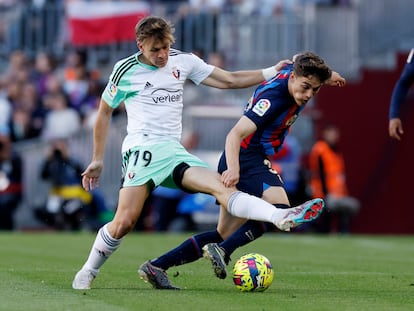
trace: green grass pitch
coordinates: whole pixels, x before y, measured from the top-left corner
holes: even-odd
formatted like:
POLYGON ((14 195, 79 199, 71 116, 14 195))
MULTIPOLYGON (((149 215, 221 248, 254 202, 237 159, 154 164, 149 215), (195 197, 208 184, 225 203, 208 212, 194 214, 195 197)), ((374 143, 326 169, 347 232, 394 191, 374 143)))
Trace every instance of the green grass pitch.
POLYGON ((189 234, 132 233, 126 237, 121 247, 106 263, 90 291, 76 291, 71 288, 73 276, 85 260, 96 235, 89 233, 4 233, 0 234, 0 309, 5 311, 24 310, 54 311, 77 310, 121 311, 134 310, 174 311, 231 310, 304 310, 308 311, 375 310, 414 310, 414 236, 323 236, 298 233, 276 233, 268 234, 234 253, 228 269, 229 275, 236 258, 248 252, 258 252, 269 258, 274 268, 275 278, 270 288, 263 293, 244 293, 237 290, 229 276, 224 281, 215 277, 208 261, 201 259, 194 263, 172 268, 168 271, 173 284, 185 289, 180 291, 155 290, 141 280, 136 273, 137 267, 144 261, 160 255, 183 241, 189 234))

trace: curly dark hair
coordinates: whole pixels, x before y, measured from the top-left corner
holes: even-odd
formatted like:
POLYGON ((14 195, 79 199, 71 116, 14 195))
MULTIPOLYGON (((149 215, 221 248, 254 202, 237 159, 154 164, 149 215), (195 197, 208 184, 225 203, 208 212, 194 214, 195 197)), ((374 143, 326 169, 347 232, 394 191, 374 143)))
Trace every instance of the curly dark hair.
POLYGON ((321 57, 314 53, 307 51, 309 52, 304 52, 296 55, 294 61, 294 72, 297 76, 301 76, 305 77, 314 76, 318 78, 322 84, 323 83, 330 78, 332 74, 332 70, 330 68, 321 57))

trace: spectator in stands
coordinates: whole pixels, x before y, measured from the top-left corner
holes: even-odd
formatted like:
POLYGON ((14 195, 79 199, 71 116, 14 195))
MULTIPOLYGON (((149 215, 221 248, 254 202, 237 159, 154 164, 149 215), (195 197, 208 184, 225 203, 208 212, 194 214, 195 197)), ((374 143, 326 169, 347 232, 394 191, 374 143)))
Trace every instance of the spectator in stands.
POLYGON ((38 132, 32 127, 31 116, 28 111, 21 107, 16 107, 12 113, 12 118, 10 126, 11 133, 11 137, 14 142, 27 140, 28 139, 34 138, 38 136, 38 132))
POLYGON ((9 133, 9 129, 6 127, 1 127, 0 130, 0 230, 13 230, 15 227, 14 218, 14 214, 20 203, 23 197, 22 173, 23 169, 23 163, 21 158, 17 153, 13 152, 11 139, 9 133))
POLYGON ((67 138, 73 135, 78 132, 81 128, 81 118, 76 110, 68 106, 67 99, 64 94, 60 93, 54 94, 49 94, 45 96, 44 101, 44 106, 50 110, 46 115, 44 125, 41 136, 46 139, 61 138, 67 138))
POLYGON ((36 55, 35 60, 34 67, 30 75, 30 79, 35 86, 40 97, 46 94, 47 90, 47 81, 50 76, 55 74, 56 65, 56 61, 51 55, 45 52, 40 52, 36 55))
POLYGON ((45 93, 43 96, 50 94, 63 93, 64 93, 63 84, 63 78, 59 77, 59 75, 58 74, 54 74, 52 75, 48 75, 48 76, 45 82, 45 93))
POLYGON ((313 197, 325 198, 327 208, 316 222, 316 231, 326 233, 337 231, 341 233, 350 233, 351 229, 351 219, 358 213, 360 206, 359 201, 355 198, 350 196, 346 181, 346 173, 344 159, 339 147, 340 133, 339 128, 332 124, 328 124, 323 128, 321 137, 313 146, 309 154, 310 186, 313 197), (335 216, 338 223, 338 229, 334 228, 333 217, 335 216))
POLYGON ((74 50, 67 55, 67 57, 64 69, 63 86, 65 93, 69 96, 71 104, 76 108, 86 94, 88 89, 88 82, 87 57, 87 52, 82 50, 74 50))
POLYGON ((99 72, 96 70, 89 70, 88 65, 88 54, 86 50, 80 49, 74 49, 67 54, 61 78, 63 82, 63 89, 65 93, 69 96, 71 106, 80 112, 82 102, 88 93, 89 85, 89 81, 95 81, 99 80, 99 72))
POLYGON ((77 110, 81 117, 83 125, 86 127, 91 127, 93 121, 97 112, 99 105, 100 97, 103 91, 105 86, 98 80, 88 79, 88 88, 86 94, 80 102, 78 107, 73 107, 77 110))
POLYGON ((49 104, 48 99, 56 95, 62 95, 66 97, 63 91, 62 84, 60 80, 57 75, 55 73, 46 75, 43 86, 44 86, 44 89, 38 89, 38 93, 41 93, 37 97, 37 103, 30 116, 30 125, 32 130, 37 137, 41 136, 44 130, 46 115, 50 112, 52 108, 48 106, 49 104))
POLYGON ((83 167, 82 163, 77 160, 75 156, 70 154, 69 147, 69 142, 65 139, 51 139, 45 160, 41 163, 40 174, 41 178, 50 184, 50 187, 47 201, 44 207, 38 207, 36 211, 37 217, 44 221, 55 229, 60 230, 74 230, 85 229, 95 231, 101 227, 103 223, 105 215, 111 212, 106 203, 104 195, 99 189, 89 192, 85 191, 81 185, 81 174, 83 167))
POLYGON ((389 108, 389 136, 394 139, 401 140, 404 133, 403 128, 401 117, 401 111, 409 90, 411 86, 414 82, 414 47, 410 52, 408 56, 407 61, 399 78, 394 87, 389 108))
POLYGON ((22 72, 27 71, 28 69, 28 60, 24 52, 20 50, 15 50, 17 51, 12 52, 9 57, 8 67, 6 68, 5 72, 2 77, 5 81, 10 81, 21 80, 22 72))
POLYGON ((36 119, 34 114, 40 104, 38 94, 36 88, 34 84, 30 82, 26 82, 22 84, 20 97, 19 104, 14 106, 12 116, 11 124, 10 124, 12 139, 14 141, 20 141, 37 137, 40 135, 40 131, 35 127, 34 123, 36 119))
MULTIPOLYGON (((24 69, 11 70, 9 73, 2 76, 2 93, 0 97, 0 125, 8 127, 10 136, 13 142, 36 136, 36 134, 31 131, 31 112, 37 104, 38 99, 36 89, 28 80, 28 67, 24 69)), ((14 68, 18 68, 16 66, 12 66, 14 68)))
POLYGON ((40 173, 42 179, 50 184, 50 189, 45 209, 41 209, 37 210, 37 216, 48 223, 54 228, 60 230, 79 230, 85 215, 85 206, 91 203, 92 199, 92 195, 81 188, 81 179, 82 165, 76 160, 69 155, 68 144, 64 139, 53 139, 45 159, 41 164, 40 173))
POLYGON ((17 79, 13 79, 6 82, 6 92, 5 97, 8 101, 13 109, 16 107, 21 106, 22 97, 23 89, 24 82, 20 81, 17 80, 17 79))

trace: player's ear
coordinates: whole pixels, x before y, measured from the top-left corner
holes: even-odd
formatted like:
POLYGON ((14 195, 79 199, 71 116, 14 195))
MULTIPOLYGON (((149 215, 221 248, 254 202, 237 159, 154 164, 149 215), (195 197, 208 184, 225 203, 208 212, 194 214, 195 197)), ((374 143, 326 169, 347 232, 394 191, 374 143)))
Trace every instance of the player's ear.
POLYGON ((136 41, 138 49, 142 52, 143 52, 143 47, 142 43, 141 43, 138 41, 136 41))

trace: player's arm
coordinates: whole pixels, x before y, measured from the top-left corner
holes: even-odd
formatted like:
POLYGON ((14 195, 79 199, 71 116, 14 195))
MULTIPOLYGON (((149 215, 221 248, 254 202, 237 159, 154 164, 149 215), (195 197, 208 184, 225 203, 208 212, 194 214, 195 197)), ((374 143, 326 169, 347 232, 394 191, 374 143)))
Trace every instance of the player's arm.
POLYGON ((260 83, 275 76, 283 67, 285 64, 292 63, 292 60, 282 60, 275 65, 268 68, 256 70, 237 71, 233 72, 227 71, 218 67, 215 67, 211 74, 202 82, 202 84, 217 88, 224 89, 233 89, 249 87, 260 83))
POLYGON ((91 162, 84 172, 82 174, 82 185, 85 190, 91 190, 99 186, 99 177, 103 169, 103 161, 107 137, 111 118, 113 110, 102 98, 99 105, 98 112, 93 131, 94 146, 93 147, 93 157, 91 162))
POLYGON ((412 49, 408 57, 407 62, 399 79, 395 85, 392 95, 390 104, 389 113, 389 133, 390 137, 397 140, 401 140, 401 135, 404 133, 402 123, 400 116, 400 109, 404 101, 411 86, 414 82, 414 61, 413 59, 414 49, 412 49))
POLYGON ((246 117, 247 116, 242 116, 233 128, 231 129, 226 138, 225 149, 227 165, 227 170, 222 173, 222 182, 228 187, 234 186, 238 183, 240 176, 240 165, 239 161, 240 147, 241 141, 255 131, 257 128, 253 121, 246 117))

